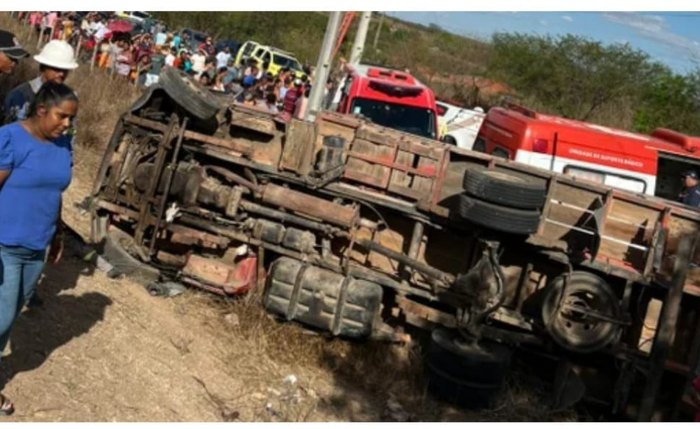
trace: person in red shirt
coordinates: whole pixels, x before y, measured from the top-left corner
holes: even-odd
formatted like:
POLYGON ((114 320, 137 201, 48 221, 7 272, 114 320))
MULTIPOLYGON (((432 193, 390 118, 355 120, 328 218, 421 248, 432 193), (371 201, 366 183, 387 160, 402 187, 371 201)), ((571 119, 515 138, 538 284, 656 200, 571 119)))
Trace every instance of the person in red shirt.
POLYGON ((197 50, 204 51, 206 56, 208 57, 212 57, 216 54, 214 45, 211 37, 207 37, 204 43, 200 44, 199 49, 197 50))

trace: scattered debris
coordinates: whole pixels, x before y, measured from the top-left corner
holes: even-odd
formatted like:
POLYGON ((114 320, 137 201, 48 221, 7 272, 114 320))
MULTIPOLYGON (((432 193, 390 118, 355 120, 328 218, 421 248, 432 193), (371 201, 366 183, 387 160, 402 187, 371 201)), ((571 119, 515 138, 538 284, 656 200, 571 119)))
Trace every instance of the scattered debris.
POLYGON ((410 420, 410 415, 405 411, 403 407, 394 396, 390 394, 389 398, 386 404, 386 408, 384 412, 385 417, 393 421, 402 422, 406 422, 410 420))
POLYGON ((239 318, 237 314, 232 312, 233 313, 228 313, 224 316, 224 320, 226 324, 232 327, 236 327, 240 326, 240 322, 239 318))
POLYGON ((284 380, 284 383, 290 385, 295 385, 297 382, 297 377, 293 374, 289 374, 291 375, 287 375, 284 380))
POLYGON ((173 202, 166 210, 165 215, 167 223, 171 223, 176 219, 174 218, 179 217, 180 213, 180 208, 178 207, 176 202, 173 202))
POLYGON ((146 288, 150 295, 154 296, 167 297, 173 297, 185 292, 185 286, 179 283, 170 281, 165 282, 152 282, 147 285, 146 288))

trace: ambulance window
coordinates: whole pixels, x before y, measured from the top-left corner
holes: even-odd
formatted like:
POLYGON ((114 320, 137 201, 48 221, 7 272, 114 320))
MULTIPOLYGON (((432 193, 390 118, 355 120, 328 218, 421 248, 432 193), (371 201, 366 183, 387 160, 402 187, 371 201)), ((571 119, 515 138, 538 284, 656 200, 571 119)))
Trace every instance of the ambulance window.
POLYGON ((587 168, 583 168, 575 167, 571 165, 567 165, 564 169, 564 174, 580 179, 586 180, 590 182, 603 184, 605 181, 605 173, 599 171, 591 170, 587 168))
POLYGON ((569 165, 564 168, 563 173, 584 180, 636 193, 644 193, 646 190, 646 183, 642 180, 635 178, 582 167, 573 166, 569 165))
POLYGON ((639 179, 627 177, 623 177, 618 175, 612 174, 606 174, 605 181, 605 185, 637 193, 644 193, 646 189, 646 183, 639 179))
POLYGON ((492 153, 493 156, 505 159, 509 159, 510 157, 510 153, 509 151, 505 149, 500 147, 495 147, 492 153))

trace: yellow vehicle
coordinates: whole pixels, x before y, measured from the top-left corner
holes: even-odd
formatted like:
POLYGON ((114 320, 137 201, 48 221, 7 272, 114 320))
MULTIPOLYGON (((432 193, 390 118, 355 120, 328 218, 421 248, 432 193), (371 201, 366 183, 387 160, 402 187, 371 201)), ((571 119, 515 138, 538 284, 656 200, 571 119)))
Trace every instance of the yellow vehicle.
POLYGON ((254 41, 246 41, 238 51, 235 61, 236 66, 240 67, 245 64, 246 59, 251 58, 257 60, 260 67, 265 61, 269 63, 268 71, 275 76, 284 68, 289 67, 299 79, 305 74, 300 63, 291 53, 272 47, 260 44, 254 41))

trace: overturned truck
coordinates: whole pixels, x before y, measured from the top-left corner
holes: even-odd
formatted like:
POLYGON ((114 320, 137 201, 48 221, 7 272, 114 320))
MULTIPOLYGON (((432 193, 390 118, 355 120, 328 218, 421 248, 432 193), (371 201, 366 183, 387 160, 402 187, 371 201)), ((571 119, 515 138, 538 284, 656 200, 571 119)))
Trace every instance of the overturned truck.
POLYGON ((603 408, 607 415, 642 420, 676 420, 687 416, 686 392, 697 369, 700 346, 700 253, 696 245, 700 224, 699 211, 660 199, 628 193, 377 126, 352 116, 321 112, 313 123, 295 120, 285 123, 264 112, 235 105, 224 96, 215 96, 169 67, 158 86, 152 88, 120 119, 108 145, 91 197, 92 239, 108 255, 120 255, 148 268, 134 270, 225 295, 238 295, 260 288, 265 309, 281 318, 349 338, 405 339, 407 325, 430 333, 425 360, 431 391, 467 406, 481 403, 500 388, 515 350, 537 366, 551 383, 554 402, 563 406, 582 398, 603 408))

